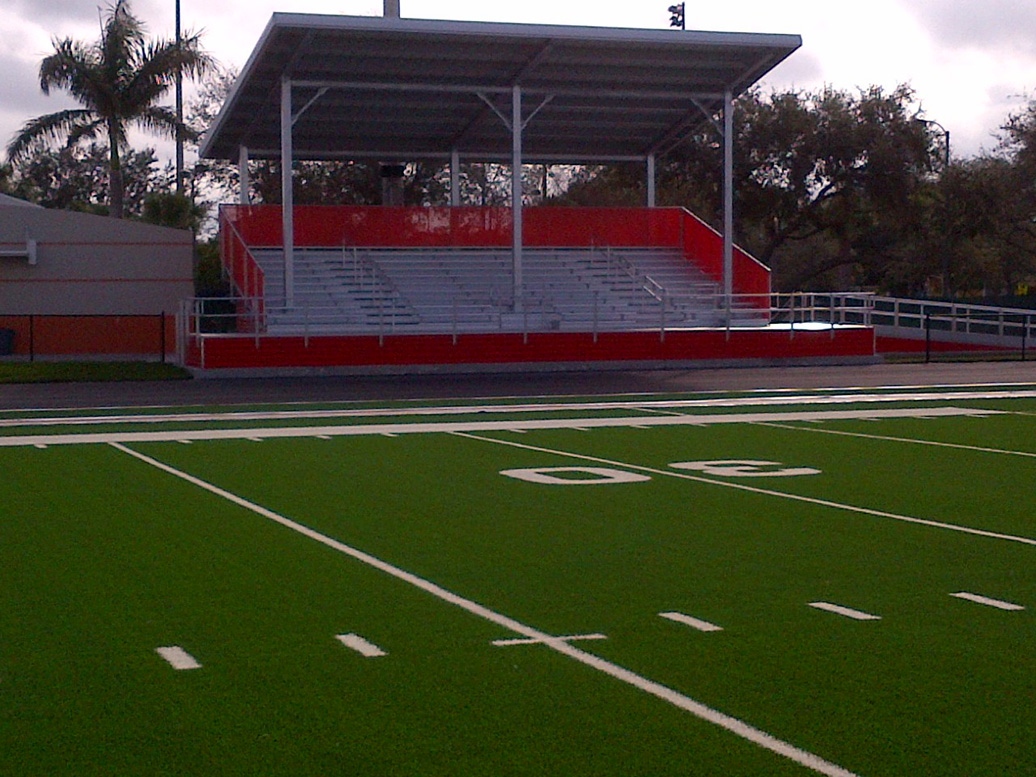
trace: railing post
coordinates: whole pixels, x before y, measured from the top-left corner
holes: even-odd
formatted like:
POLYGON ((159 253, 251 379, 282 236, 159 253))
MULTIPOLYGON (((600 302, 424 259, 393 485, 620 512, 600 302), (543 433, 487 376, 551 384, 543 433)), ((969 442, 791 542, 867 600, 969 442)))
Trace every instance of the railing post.
POLYGON ((593 296, 593 312, 592 310, 593 318, 593 342, 595 345, 598 341, 598 310, 599 292, 594 289, 593 296))
POLYGON ((35 361, 35 352, 34 321, 35 317, 34 314, 29 314, 29 357, 30 363, 35 361))
POLYGON ((665 342, 665 325, 666 321, 665 319, 666 295, 663 293, 660 300, 660 342, 665 342))
POLYGON ((1024 314, 1023 317, 1022 342, 1021 351, 1021 360, 1026 362, 1026 350, 1028 331, 1030 323, 1030 318, 1029 314, 1024 314))
POLYGON ((456 346, 458 339, 458 307, 457 298, 454 294, 452 309, 452 344, 456 346))
POLYGON ((166 315, 164 311, 162 311, 159 316, 160 330, 160 339, 161 363, 166 363, 166 315))
POLYGON ((926 364, 930 363, 931 355, 931 313, 922 306, 922 312, 924 316, 925 328, 925 340, 926 344, 925 357, 925 362, 926 364))

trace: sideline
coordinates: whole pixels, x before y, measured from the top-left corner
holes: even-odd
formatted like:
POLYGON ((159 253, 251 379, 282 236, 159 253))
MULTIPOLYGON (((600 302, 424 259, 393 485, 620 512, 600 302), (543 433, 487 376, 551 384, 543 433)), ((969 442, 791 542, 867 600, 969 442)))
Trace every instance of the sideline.
POLYGON ((177 442, 245 439, 255 441, 278 438, 355 436, 502 431, 517 432, 539 430, 578 429, 663 426, 704 426, 716 424, 800 421, 854 420, 868 418, 982 417, 1001 412, 979 409, 948 407, 925 408, 864 409, 841 411, 811 411, 762 413, 649 415, 628 417, 573 417, 546 419, 506 419, 490 421, 421 422, 319 426, 262 427, 139 432, 125 431, 30 435, 0 436, 0 447, 12 447, 110 443, 177 442))

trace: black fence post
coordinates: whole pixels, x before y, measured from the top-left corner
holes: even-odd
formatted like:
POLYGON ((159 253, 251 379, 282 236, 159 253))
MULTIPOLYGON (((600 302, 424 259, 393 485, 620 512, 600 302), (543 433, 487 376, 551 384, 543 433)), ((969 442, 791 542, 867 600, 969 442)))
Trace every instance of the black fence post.
POLYGON ((931 355, 931 312, 926 310, 924 313, 925 317, 925 362, 926 364, 930 363, 931 355))
POLYGON ((1030 314, 1024 314, 1023 319, 1022 341, 1021 348, 1021 360, 1026 362, 1026 355, 1027 337, 1030 324, 1030 314))
POLYGON ((35 357, 34 321, 35 316, 32 314, 29 315, 29 361, 34 363, 35 357))

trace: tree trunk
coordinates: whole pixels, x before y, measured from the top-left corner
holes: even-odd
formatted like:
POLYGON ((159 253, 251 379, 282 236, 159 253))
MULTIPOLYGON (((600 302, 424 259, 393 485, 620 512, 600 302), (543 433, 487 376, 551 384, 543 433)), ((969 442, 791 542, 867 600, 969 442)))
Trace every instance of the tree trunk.
POLYGON ((118 134, 109 129, 110 158, 109 183, 109 215, 113 218, 122 219, 124 215, 124 182, 118 145, 118 134))

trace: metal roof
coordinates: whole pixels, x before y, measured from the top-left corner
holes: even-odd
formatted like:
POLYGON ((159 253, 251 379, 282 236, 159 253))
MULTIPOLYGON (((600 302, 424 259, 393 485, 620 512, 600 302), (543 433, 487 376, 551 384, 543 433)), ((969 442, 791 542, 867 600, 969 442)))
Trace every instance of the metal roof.
POLYGON ((453 150, 478 160, 509 159, 512 147, 511 118, 513 86, 521 86, 524 122, 523 153, 526 161, 583 162, 642 158, 664 150, 722 108, 725 89, 737 96, 802 45, 798 35, 599 28, 277 13, 272 17, 201 148, 202 157, 236 159, 243 145, 252 158, 277 158, 280 154, 280 79, 292 79, 293 156, 300 159, 375 158, 382 161, 448 158, 453 150))

